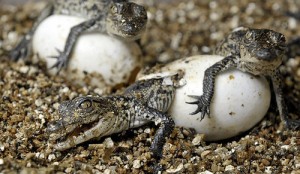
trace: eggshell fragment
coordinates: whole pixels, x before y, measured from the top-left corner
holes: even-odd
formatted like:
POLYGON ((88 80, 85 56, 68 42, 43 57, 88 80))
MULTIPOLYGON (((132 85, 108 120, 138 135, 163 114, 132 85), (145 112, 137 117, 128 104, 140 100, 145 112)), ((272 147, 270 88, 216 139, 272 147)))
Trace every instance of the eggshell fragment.
MULTIPOLYGON (((69 57, 68 69, 65 73, 72 82, 72 78, 76 79, 76 82, 83 83, 85 77, 84 72, 92 73, 91 82, 99 87, 118 85, 116 84, 127 82, 132 72, 141 66, 140 55, 140 48, 133 42, 126 42, 108 35, 97 32, 86 32, 81 34, 76 42, 73 52, 70 58, 69 57), (76 69, 76 72, 72 71, 76 69)), ((72 16, 58 15, 54 15, 45 19, 38 27, 33 38, 33 51, 41 58, 46 60, 48 68, 54 65, 57 60, 49 57, 59 55, 56 49, 63 51, 67 38, 71 28, 72 27, 84 21, 85 19, 72 16)), ((54 68, 50 72, 54 74, 58 70, 54 68)))
MULTIPOLYGON (((263 77, 254 76, 248 73, 245 73, 235 69, 230 69, 220 73, 215 80, 215 85, 214 94, 210 108, 210 118, 206 115, 204 119, 200 122, 201 113, 194 115, 189 115, 197 109, 197 105, 188 104, 185 102, 196 101, 187 95, 202 95, 203 79, 205 70, 225 57, 214 55, 199 55, 178 60, 158 69, 151 75, 168 74, 176 73, 179 70, 183 70, 185 74, 183 78, 186 84, 176 90, 175 98, 169 111, 174 120, 176 125, 188 128, 193 128, 199 133, 204 133, 206 141, 211 141, 220 140, 232 137, 250 129, 262 119, 269 108, 271 95, 270 94, 270 88, 267 80, 263 77)), ((139 79, 147 78, 150 75, 140 74, 139 79)))

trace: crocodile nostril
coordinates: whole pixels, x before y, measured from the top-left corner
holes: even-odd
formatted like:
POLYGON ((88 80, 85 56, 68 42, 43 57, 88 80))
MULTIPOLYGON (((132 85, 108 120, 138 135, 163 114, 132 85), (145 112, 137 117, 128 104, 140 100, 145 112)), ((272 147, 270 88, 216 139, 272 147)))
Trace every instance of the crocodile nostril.
POLYGON ((57 130, 63 127, 64 127, 62 120, 57 120, 59 121, 53 121, 48 124, 46 131, 49 133, 55 132, 57 130))
POLYGON ((262 59, 267 61, 272 60, 273 54, 268 51, 264 50, 260 50, 256 52, 256 55, 258 59, 262 59))
POLYGON ((135 25, 133 24, 126 24, 128 25, 124 25, 123 30, 125 32, 128 34, 133 35, 136 29, 135 25))

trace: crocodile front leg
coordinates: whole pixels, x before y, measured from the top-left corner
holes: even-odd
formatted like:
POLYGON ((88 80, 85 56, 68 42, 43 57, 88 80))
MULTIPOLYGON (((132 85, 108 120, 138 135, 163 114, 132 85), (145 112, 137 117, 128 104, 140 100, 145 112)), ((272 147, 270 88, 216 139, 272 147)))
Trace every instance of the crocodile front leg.
POLYGON ((139 117, 139 119, 143 119, 155 122, 160 124, 159 128, 156 133, 152 144, 150 148, 153 154, 154 158, 159 159, 163 156, 162 155, 163 147, 166 141, 166 139, 172 131, 174 127, 174 122, 171 117, 164 113, 150 107, 148 107, 144 105, 137 101, 136 100, 135 108, 138 112, 138 114, 134 117, 139 117))
POLYGON ((21 40, 16 47, 9 52, 9 54, 10 58, 14 61, 16 61, 22 58, 26 58, 30 53, 31 49, 31 42, 33 35, 37 28, 40 23, 46 18, 52 14, 53 14, 54 7, 52 3, 49 3, 42 11, 40 15, 32 27, 28 32, 21 40))
MULTIPOLYGON (((160 122, 160 126, 156 133, 153 141, 150 148, 154 158, 158 161, 162 158, 163 151, 163 147, 166 141, 166 139, 171 133, 173 129, 175 124, 172 118, 168 115, 164 113, 150 107, 145 107, 144 109, 140 109, 143 116, 145 118, 155 122, 160 122)), ((162 164, 157 163, 153 166, 153 173, 161 173, 163 169, 163 168, 162 164)))
POLYGON ((102 18, 102 16, 99 16, 101 17, 91 19, 87 21, 85 21, 71 28, 70 32, 69 34, 63 51, 57 50, 59 54, 58 56, 51 56, 51 58, 56 58, 57 60, 57 62, 50 68, 52 68, 56 67, 58 70, 58 72, 60 72, 62 68, 66 67, 68 59, 75 45, 76 41, 81 33, 85 31, 95 25, 96 21, 100 19, 98 18, 102 18))
POLYGON ((174 127, 174 123, 175 124, 171 117, 166 114, 158 114, 159 119, 162 121, 160 126, 158 130, 157 131, 152 144, 150 148, 153 154, 156 159, 160 159, 162 156, 163 147, 166 141, 166 139, 171 133, 174 127))
POLYGON ((271 76, 273 86, 276 98, 277 106, 279 111, 280 117, 283 122, 288 129, 299 129, 300 125, 300 120, 292 120, 288 118, 288 114, 287 107, 284 100, 283 96, 282 87, 282 77, 280 72, 278 71, 280 70, 276 70, 274 74, 274 75, 271 76))
POLYGON ((299 51, 300 43, 300 38, 299 36, 295 38, 288 43, 287 42, 287 47, 286 56, 284 58, 286 59, 284 60, 285 62, 290 58, 295 58, 296 56, 300 56, 300 49, 299 51))
POLYGON ((298 20, 300 20, 300 12, 299 11, 295 12, 294 12, 289 11, 285 12, 285 15, 289 17, 292 17, 298 20))
POLYGON ((196 101, 190 102, 185 102, 189 104, 194 104, 198 105, 198 108, 193 112, 189 114, 194 115, 200 112, 201 112, 201 121, 207 113, 208 117, 210 113, 210 104, 214 93, 214 89, 215 79, 219 72, 226 70, 231 67, 237 67, 237 58, 234 56, 228 56, 213 65, 207 69, 206 70, 204 75, 203 86, 203 94, 200 96, 194 95, 190 95, 188 96, 196 99, 196 101))

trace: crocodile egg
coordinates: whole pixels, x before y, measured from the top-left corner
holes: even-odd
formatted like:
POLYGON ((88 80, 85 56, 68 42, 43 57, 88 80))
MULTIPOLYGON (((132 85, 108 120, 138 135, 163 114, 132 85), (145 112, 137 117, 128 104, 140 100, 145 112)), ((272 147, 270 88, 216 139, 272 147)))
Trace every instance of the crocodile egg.
POLYGON ((270 88, 266 79, 263 77, 254 76, 248 73, 242 72, 236 69, 230 69, 220 73, 216 76, 214 94, 210 108, 210 118, 206 115, 204 119, 200 122, 201 113, 194 115, 189 115, 197 109, 197 105, 187 104, 186 102, 196 101, 187 95, 202 95, 204 71, 208 68, 225 57, 215 55, 201 55, 182 59, 170 63, 163 67, 156 70, 153 74, 145 75, 140 75, 139 79, 144 79, 148 76, 154 76, 164 74, 170 74, 175 73, 179 70, 183 70, 185 74, 182 80, 184 81, 185 85, 178 88, 176 91, 174 100, 169 111, 175 121, 176 125, 194 129, 199 133, 204 133, 207 141, 212 141, 226 139, 237 135, 248 130, 258 123, 264 116, 266 114, 270 104, 270 88))
MULTIPOLYGON (((111 87, 121 83, 126 83, 141 66, 140 55, 140 50, 137 44, 133 42, 127 42, 99 32, 93 32, 89 31, 81 34, 76 42, 69 60, 67 69, 59 74, 64 75, 71 81, 76 83, 83 84, 87 81, 91 84, 102 88, 107 87, 111 87)), ((57 59, 50 57, 59 55, 57 49, 63 50, 69 33, 71 28, 72 27, 84 21, 85 19, 73 16, 57 15, 52 15, 45 19, 38 27, 33 38, 33 52, 38 55, 39 58, 46 60, 48 68, 54 65, 57 59)), ((49 70, 51 74, 56 74, 57 70, 58 69, 54 68, 49 70)))

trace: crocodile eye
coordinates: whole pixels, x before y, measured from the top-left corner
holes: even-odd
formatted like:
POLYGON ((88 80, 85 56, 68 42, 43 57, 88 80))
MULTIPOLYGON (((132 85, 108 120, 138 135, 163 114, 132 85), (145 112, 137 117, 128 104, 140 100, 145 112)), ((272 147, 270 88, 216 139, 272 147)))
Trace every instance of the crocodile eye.
POLYGON ((268 38, 269 42, 276 43, 279 41, 279 35, 276 34, 278 33, 271 32, 266 33, 268 34, 268 38))
POLYGON ((245 36, 248 41, 252 41, 255 40, 255 33, 251 31, 247 31, 247 32, 245 36))
POLYGON ((280 42, 285 43, 286 42, 285 37, 284 35, 280 34, 279 39, 280 42))
POLYGON ((122 11, 124 7, 124 4, 122 3, 117 3, 115 4, 116 12, 120 14, 122 11))
POLYGON ((136 15, 141 16, 139 15, 144 15, 144 11, 145 11, 143 7, 142 6, 134 5, 133 4, 132 9, 133 13, 136 15))
POLYGON ((79 108, 82 109, 86 109, 91 107, 92 105, 92 101, 88 100, 86 100, 84 101, 79 104, 79 108))
POLYGON ((246 39, 250 40, 252 36, 252 33, 251 32, 247 32, 245 36, 246 38, 246 39))
POLYGON ((118 11, 117 7, 116 6, 112 6, 111 9, 112 14, 113 13, 117 13, 118 11))
POLYGON ((279 43, 285 43, 285 39, 284 35, 280 34, 282 33, 273 32, 275 31, 270 31, 268 34, 268 35, 270 39, 270 41, 271 41, 276 44, 279 43))

